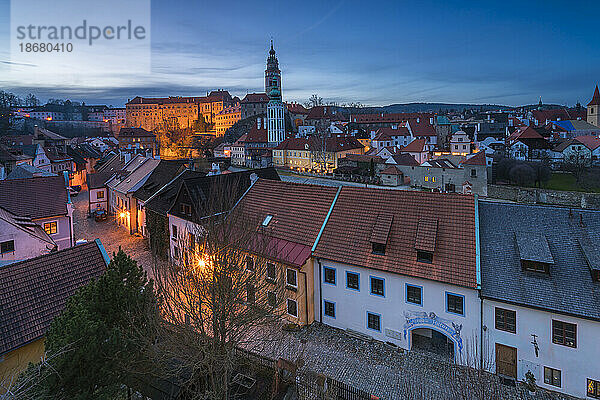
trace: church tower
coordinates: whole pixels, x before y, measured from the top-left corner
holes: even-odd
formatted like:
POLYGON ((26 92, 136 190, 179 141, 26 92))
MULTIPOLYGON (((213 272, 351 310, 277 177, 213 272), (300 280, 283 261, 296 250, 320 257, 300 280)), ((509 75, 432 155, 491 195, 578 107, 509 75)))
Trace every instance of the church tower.
POLYGON ((267 106, 267 126, 268 142, 270 146, 276 146, 285 139, 285 125, 284 114, 285 108, 282 101, 281 80, 281 72, 278 65, 278 60, 273 45, 272 40, 267 63, 267 67, 265 71, 265 92, 269 98, 269 102, 267 106))
POLYGON ((587 108, 587 122, 596 126, 600 127, 600 93, 597 85, 596 85, 592 100, 588 103, 587 108))

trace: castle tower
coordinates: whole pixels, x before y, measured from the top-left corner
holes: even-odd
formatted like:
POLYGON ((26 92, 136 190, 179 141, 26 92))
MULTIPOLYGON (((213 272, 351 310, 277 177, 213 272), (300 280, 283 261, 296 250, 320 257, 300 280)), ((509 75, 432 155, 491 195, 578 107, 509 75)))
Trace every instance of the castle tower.
POLYGON ((281 72, 278 65, 278 60, 271 40, 271 46, 267 60, 267 67, 265 71, 265 91, 269 98, 269 102, 267 106, 267 127, 268 141, 270 146, 276 146, 285 139, 285 127, 284 114, 285 108, 282 101, 281 82, 281 72))
POLYGON ((596 126, 600 127, 600 93, 597 85, 596 85, 592 100, 587 104, 587 122, 596 126))

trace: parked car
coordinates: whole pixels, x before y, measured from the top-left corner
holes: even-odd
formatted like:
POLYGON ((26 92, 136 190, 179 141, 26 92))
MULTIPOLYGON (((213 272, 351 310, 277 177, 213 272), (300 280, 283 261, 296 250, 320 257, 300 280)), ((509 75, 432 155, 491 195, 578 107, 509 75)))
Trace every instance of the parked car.
POLYGON ((94 215, 95 221, 99 222, 107 219, 107 215, 106 211, 102 210, 96 210, 94 213, 94 215))
POLYGON ((70 187, 72 188, 72 189, 78 192, 80 192, 82 190, 82 186, 80 185, 75 185, 70 187))

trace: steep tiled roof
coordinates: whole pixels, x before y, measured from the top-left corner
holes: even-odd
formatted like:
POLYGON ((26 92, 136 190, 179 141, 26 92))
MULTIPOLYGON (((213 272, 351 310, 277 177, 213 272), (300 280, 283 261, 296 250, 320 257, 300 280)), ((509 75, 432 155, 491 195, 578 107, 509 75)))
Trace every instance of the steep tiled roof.
POLYGON ((308 110, 302 105, 298 103, 286 103, 286 108, 287 106, 288 111, 294 114, 308 114, 308 110))
POLYGON ((600 92, 598 86, 597 84, 592 98, 590 102, 587 104, 588 106, 593 105, 600 105, 600 92))
POLYGON ((125 194, 130 192, 135 191, 145 182, 145 180, 156 167, 160 162, 160 160, 152 158, 146 158, 142 164, 128 175, 123 178, 120 182, 113 187, 113 190, 125 194))
POLYGON ((223 91, 219 90, 210 92, 207 96, 195 97, 181 97, 179 96, 163 98, 146 98, 138 96, 127 102, 127 104, 162 104, 185 103, 201 103, 222 101, 226 101, 231 100, 231 96, 228 91, 223 91))
POLYGON ((205 173, 197 171, 185 170, 184 172, 158 192, 145 204, 145 208, 161 215, 166 215, 175 200, 178 191, 182 181, 188 178, 196 178, 205 176, 205 173))
POLYGON ((350 161, 363 162, 370 162, 372 159, 374 163, 384 163, 384 159, 380 157, 375 155, 357 154, 346 154, 345 159, 350 161))
POLYGON ((587 111, 585 110, 578 111, 574 109, 554 109, 552 110, 536 110, 532 111, 533 117, 537 120, 539 124, 544 124, 548 121, 567 120, 577 120, 578 118, 585 119, 587 115, 587 111))
POLYGON ((13 214, 1 207, 0 208, 0 220, 3 220, 12 225, 26 232, 31 235, 36 237, 44 241, 53 246, 56 245, 52 238, 47 234, 41 226, 33 222, 30 218, 26 217, 21 217, 13 214))
POLYGON ((591 269, 600 269, 600 265, 596 263, 600 256, 600 211, 574 210, 566 208, 482 201, 479 204, 481 252, 482 291, 484 297, 506 302, 600 321, 600 285, 592 281, 591 269), (537 258, 544 254, 543 261, 551 262, 549 275, 522 272, 521 259, 537 258))
POLYGON ((589 149, 593 151, 599 147, 600 147, 600 138, 593 136, 578 136, 574 138, 574 139, 586 146, 589 149))
POLYGON ((166 185, 186 168, 186 160, 160 160, 160 163, 156 167, 142 186, 135 192, 134 197, 142 201, 146 201, 164 186, 166 185))
POLYGON ((20 216, 28 216, 34 219, 68 214, 67 213, 67 192, 64 177, 60 176, 53 176, 49 177, 37 177, 24 179, 0 180, 0 206, 4 208, 13 214, 20 216))
MULTIPOLYGON (((315 250, 315 256, 339 262, 472 288, 477 287, 475 252, 475 206, 473 197, 465 195, 343 187, 315 250), (416 242, 420 221, 437 220, 437 234, 434 244, 433 260, 432 264, 417 262, 416 255, 416 242), (394 217, 391 227, 384 255, 374 254, 369 240, 378 215, 383 210, 394 217)), ((425 234, 432 236, 432 231, 428 230, 425 234)))
POLYGON ((315 106, 309 109, 306 119, 310 120, 317 119, 327 119, 337 121, 337 120, 341 121, 345 119, 342 113, 339 112, 335 106, 331 106, 325 105, 327 106, 315 106))
POLYGON ((418 137, 433 136, 437 136, 437 132, 435 130, 434 126, 430 124, 428 119, 424 119, 418 118, 420 119, 411 119, 406 123, 409 125, 410 129, 414 136, 418 137))
POLYGON ((45 171, 25 163, 16 166, 8 175, 5 179, 19 179, 30 178, 38 176, 57 176, 57 174, 45 171))
POLYGON ((403 175, 403 174, 396 166, 392 165, 382 171, 381 174, 392 175, 403 175))
POLYGON ((373 140, 381 141, 382 140, 389 140, 396 136, 410 136, 410 132, 409 132, 407 127, 402 126, 395 129, 388 127, 384 127, 380 128, 376 131, 376 135, 373 140))
POLYGON ((87 175, 87 181, 89 189, 95 189, 103 187, 110 178, 115 174, 122 169, 125 163, 118 154, 112 156, 109 160, 99 168, 97 172, 87 175))
POLYGON ((531 127, 527 126, 523 126, 517 128, 508 138, 509 144, 517 140, 524 139, 544 139, 542 135, 539 134, 536 130, 531 127))
POLYGON ((246 194, 236 208, 236 212, 240 212, 258 227, 268 214, 274 216, 263 231, 266 236, 282 239, 309 247, 313 245, 337 192, 339 188, 316 185, 307 185, 285 182, 259 179, 246 194))
POLYGON ((484 151, 479 151, 479 152, 472 156, 468 158, 463 162, 462 161, 462 165, 476 165, 485 166, 486 164, 486 156, 484 151))
POLYGON ((52 320, 63 310, 67 299, 80 287, 102 274, 106 267, 103 250, 99 241, 92 242, 5 266, 0 269, 0 302, 0 355, 43 337, 52 320))
POLYGON ((418 166, 419 164, 412 155, 408 154, 395 154, 390 157, 397 165, 410 166, 418 166))
POLYGON ((250 93, 245 96, 241 101, 241 103, 250 103, 261 102, 266 103, 270 100, 269 99, 266 93, 250 93))
POLYGON ((424 139, 415 139, 407 145, 402 148, 401 149, 402 152, 414 152, 419 153, 424 151, 425 141, 424 139))

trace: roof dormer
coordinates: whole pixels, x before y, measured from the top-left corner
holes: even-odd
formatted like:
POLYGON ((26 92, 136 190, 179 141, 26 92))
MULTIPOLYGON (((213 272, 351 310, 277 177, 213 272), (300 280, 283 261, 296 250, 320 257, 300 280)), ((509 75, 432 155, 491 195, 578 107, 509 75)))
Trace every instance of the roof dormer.
POLYGON ((372 254, 385 255, 386 251, 386 248, 393 219, 393 214, 379 214, 376 219, 375 223, 373 227, 369 241, 370 241, 372 248, 372 254))
POLYGON ((554 265, 554 260, 550 250, 546 236, 539 232, 517 232, 515 235, 522 271, 539 273, 549 275, 550 273, 551 266, 554 265))
POLYGON ((417 229, 415 241, 415 246, 417 262, 433 264, 433 257, 435 250, 437 238, 438 224, 438 220, 433 218, 420 218, 417 224, 417 229))

